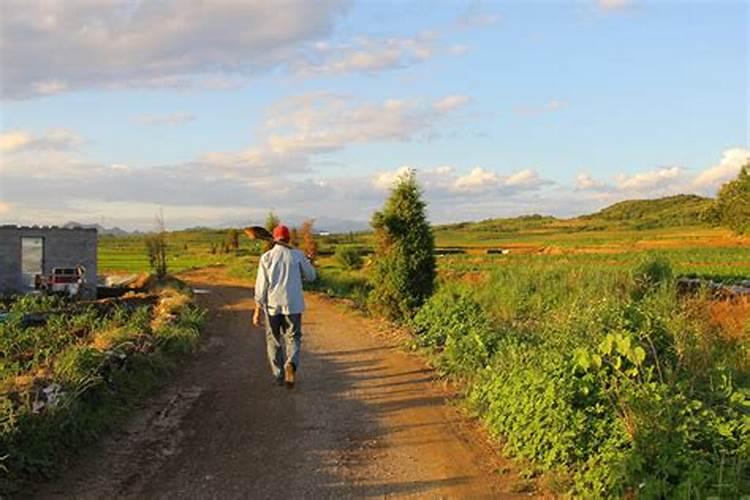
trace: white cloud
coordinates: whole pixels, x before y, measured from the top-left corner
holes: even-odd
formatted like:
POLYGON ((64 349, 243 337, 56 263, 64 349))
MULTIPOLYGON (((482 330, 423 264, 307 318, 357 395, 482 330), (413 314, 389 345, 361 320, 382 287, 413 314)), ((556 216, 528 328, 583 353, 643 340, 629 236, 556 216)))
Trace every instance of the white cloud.
MULTIPOLYGON (((310 210, 311 199, 327 215, 338 215, 343 207, 356 208, 359 212, 372 209, 383 193, 366 178, 347 180, 315 178, 310 166, 314 157, 340 150, 354 144, 381 142, 408 141, 428 136, 455 109, 436 109, 434 103, 392 99, 376 102, 365 102, 351 97, 326 94, 310 94, 282 100, 271 107, 256 135, 256 143, 243 150, 208 152, 182 164, 145 167, 132 167, 115 161, 104 164, 90 161, 80 147, 85 141, 71 130, 58 129, 36 135, 25 131, 8 132, 2 136, 2 144, 10 153, 2 164, 3 202, 14 203, 25 218, 35 214, 48 214, 52 204, 68 217, 91 213, 86 207, 114 207, 116 203, 149 206, 154 204, 169 207, 218 207, 215 213, 224 212, 218 208, 235 206, 240 209, 277 206, 282 198, 284 206, 303 214, 310 210)), ((435 179, 453 175, 450 167, 439 167, 431 174, 435 179)), ((448 189, 449 183, 435 183, 443 189, 448 189)), ((161 122, 164 116, 157 116, 154 121, 161 122)))
POLYGON ((623 190, 641 192, 647 192, 655 190, 659 188, 667 187, 679 180, 682 174, 682 169, 679 167, 663 167, 655 170, 639 173, 630 176, 622 174, 617 177, 617 187, 623 190))
POLYGON ((616 10, 623 9, 629 7, 633 4, 633 0, 598 0, 597 2, 599 7, 606 10, 616 10))
POLYGON ((523 170, 513 174, 504 180, 504 186, 533 187, 538 186, 541 181, 539 174, 536 171, 529 169, 523 170))
POLYGON ((0 133, 0 152, 9 154, 11 153, 49 151, 66 151, 78 149, 83 144, 83 139, 76 133, 67 129, 59 128, 45 131, 41 134, 35 135, 30 132, 18 130, 0 133))
POLYGON ((91 87, 191 86, 197 79, 228 75, 251 76, 288 63, 298 57, 305 44, 330 36, 335 19, 347 10, 348 2, 341 0, 283 0, 271 2, 264 0, 215 0, 210 2, 167 0, 156 2, 134 2, 130 0, 68 0, 62 1, 30 0, 4 0, 0 20, 0 58, 3 62, 2 90, 5 98, 23 98, 91 87))
POLYGON ((457 178, 453 184, 456 189, 461 190, 473 190, 490 188, 499 184, 501 181, 498 175, 494 172, 488 171, 480 167, 476 167, 471 170, 469 174, 457 178))
POLYGON ((444 198, 452 198, 469 194, 497 192, 510 193, 518 193, 526 191, 532 191, 552 183, 541 178, 535 170, 527 169, 504 175, 478 166, 471 169, 467 174, 459 175, 455 166, 440 166, 432 168, 416 168, 409 166, 402 166, 397 169, 378 173, 372 179, 372 185, 379 190, 386 190, 392 187, 395 180, 410 170, 416 170, 419 181, 425 189, 431 192, 433 196, 444 198))
POLYGON ((719 187, 726 182, 736 177, 742 166, 750 163, 750 150, 743 148, 732 148, 725 151, 719 164, 710 167, 703 171, 694 178, 692 182, 692 187, 703 192, 714 194, 719 187))
POLYGON ((582 172, 576 176, 576 180, 575 189, 581 191, 595 191, 607 189, 608 187, 605 183, 595 180, 590 174, 586 172, 582 172))
POLYGON ((4 202, 0 202, 0 216, 6 215, 10 213, 13 209, 13 205, 9 203, 4 202))
POLYGON ((291 64, 293 71, 301 75, 316 74, 342 74, 356 72, 374 73, 389 70, 407 67, 427 60, 434 56, 436 52, 444 50, 438 46, 437 37, 433 32, 409 37, 396 37, 384 38, 360 37, 346 43, 333 44, 329 43, 318 43, 304 53, 302 57, 291 64))
POLYGON ((533 116, 560 111, 567 106, 567 102, 560 100, 551 100, 541 105, 531 106, 517 106, 512 109, 515 114, 526 116, 533 116))
POLYGON ((264 131, 267 136, 266 148, 277 154, 293 154, 306 155, 329 152, 341 149, 349 145, 374 142, 387 142, 412 140, 433 130, 440 120, 460 106, 463 96, 452 96, 446 106, 446 98, 439 99, 429 107, 414 101, 389 99, 382 102, 358 102, 349 97, 330 94, 310 94, 292 98, 288 98, 273 106, 264 126, 264 131))
POLYGON ((390 189, 399 178, 409 173, 413 168, 405 165, 395 170, 383 172, 376 174, 372 181, 373 186, 377 189, 384 190, 390 189))
POLYGON ((20 131, 11 131, 0 134, 0 152, 4 152, 6 153, 15 151, 21 149, 26 146, 32 141, 32 137, 28 133, 20 131))
POLYGON ((147 126, 177 126, 186 124, 194 120, 195 116, 189 113, 179 112, 174 113, 162 114, 147 114, 136 117, 136 121, 141 124, 147 126))
POLYGON ((454 110, 464 106, 470 102, 471 98, 465 95, 450 95, 436 101, 433 106, 436 110, 442 112, 446 112, 454 110))

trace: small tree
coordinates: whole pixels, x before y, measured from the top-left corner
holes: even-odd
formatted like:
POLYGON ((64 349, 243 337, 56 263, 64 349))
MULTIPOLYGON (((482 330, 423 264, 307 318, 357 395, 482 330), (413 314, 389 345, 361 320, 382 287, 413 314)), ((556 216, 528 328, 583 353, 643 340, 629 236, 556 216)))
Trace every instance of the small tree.
POLYGON ((300 233, 302 240, 302 249, 309 259, 314 262, 318 254, 318 247, 313 232, 314 219, 309 219, 304 221, 300 229, 300 233))
POLYGON ((290 231, 290 244, 295 247, 299 245, 299 232, 297 228, 296 227, 292 227, 290 231))
MULTIPOLYGON (((268 231, 272 233, 275 228, 280 224, 280 219, 273 211, 269 211, 268 215, 267 215, 265 223, 265 227, 268 231)), ((264 247, 263 252, 267 251, 273 248, 273 243, 269 242, 264 243, 264 247)))
POLYGON ((336 248, 335 255, 335 259, 342 268, 348 270, 356 270, 361 268, 363 264, 363 260, 359 249, 351 246, 340 245, 336 248))
POLYGON ((738 234, 750 234, 750 162, 740 169, 739 176, 735 180, 728 182, 721 187, 714 205, 712 212, 720 224, 730 229, 738 234))
POLYGON ((415 171, 411 170, 397 180, 382 210, 373 215, 371 223, 375 231, 377 245, 375 254, 372 281, 373 288, 369 300, 372 309, 393 320, 402 321, 412 316, 415 312, 433 292, 436 273, 436 265, 434 255, 434 238, 425 213, 426 204, 422 199, 422 193, 417 183, 415 171))
POLYGON ((226 243, 229 249, 234 250, 239 250, 239 238, 240 232, 236 229, 229 229, 227 233, 226 239, 226 243))
POLYGON ((145 243, 151 269, 156 276, 160 279, 164 278, 167 274, 167 266, 166 251, 167 247, 166 240, 166 233, 163 215, 161 212, 156 218, 156 232, 149 234, 145 237, 145 243))

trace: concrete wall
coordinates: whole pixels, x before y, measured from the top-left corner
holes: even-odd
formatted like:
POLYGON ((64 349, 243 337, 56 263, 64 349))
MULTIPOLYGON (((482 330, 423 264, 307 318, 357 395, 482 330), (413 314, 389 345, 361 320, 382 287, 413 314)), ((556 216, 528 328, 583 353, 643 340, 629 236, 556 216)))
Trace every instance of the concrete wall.
POLYGON ((21 263, 21 237, 42 237, 44 241, 43 266, 44 274, 48 276, 54 267, 74 267, 80 265, 85 267, 85 278, 84 295, 88 297, 96 297, 97 273, 97 229, 68 229, 52 227, 30 227, 0 226, 0 292, 27 292, 23 282, 21 263))

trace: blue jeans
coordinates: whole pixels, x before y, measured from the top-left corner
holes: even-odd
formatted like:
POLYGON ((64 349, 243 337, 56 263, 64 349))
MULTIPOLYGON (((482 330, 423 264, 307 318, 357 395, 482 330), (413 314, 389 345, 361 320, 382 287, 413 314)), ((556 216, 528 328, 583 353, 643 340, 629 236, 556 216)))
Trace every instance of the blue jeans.
POLYGON ((273 376, 279 379, 283 378, 283 369, 286 363, 293 363, 295 368, 299 368, 299 356, 302 332, 301 329, 301 314, 293 314, 289 315, 279 314, 271 316, 266 313, 266 335, 267 353, 273 376))

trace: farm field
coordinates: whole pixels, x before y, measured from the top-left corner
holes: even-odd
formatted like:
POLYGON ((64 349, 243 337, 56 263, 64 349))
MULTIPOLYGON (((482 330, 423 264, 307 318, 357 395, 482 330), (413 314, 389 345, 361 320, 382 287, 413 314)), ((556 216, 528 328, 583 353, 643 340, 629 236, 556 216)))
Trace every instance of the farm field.
MULTIPOLYGON (((680 297, 675 284, 680 277, 695 277, 731 284, 750 279, 750 247, 747 240, 720 229, 700 225, 645 229, 610 227, 593 231, 573 231, 568 227, 522 227, 509 233, 474 227, 435 228, 436 246, 455 251, 437 257, 439 290, 407 325, 414 334, 413 346, 432 361, 442 376, 461 382, 468 407, 504 444, 503 453, 520 458, 537 488, 555 493, 629 495, 638 490, 644 497, 679 496, 700 498, 707 495, 732 498, 750 490, 750 303, 740 300, 718 301, 706 294, 680 297), (510 254, 487 254, 493 248, 510 249, 510 254)), ((359 308, 367 305, 371 234, 319 238, 324 255, 318 259, 320 279, 309 288, 336 297, 349 299, 359 308), (353 248, 362 254, 361 265, 342 257, 341 248, 353 248)), ((170 264, 177 270, 224 265, 229 276, 251 281, 260 247, 244 238, 238 251, 212 254, 211 247, 222 244, 223 231, 171 233, 168 238, 170 264)), ((101 240, 100 265, 103 270, 147 271, 142 242, 134 238, 101 240)))

